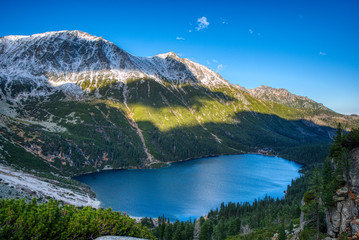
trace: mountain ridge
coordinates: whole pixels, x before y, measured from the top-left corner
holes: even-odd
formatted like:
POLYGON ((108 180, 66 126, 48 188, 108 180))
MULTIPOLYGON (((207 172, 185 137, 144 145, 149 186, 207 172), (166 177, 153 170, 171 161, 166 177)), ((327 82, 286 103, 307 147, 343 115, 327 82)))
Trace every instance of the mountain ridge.
POLYGON ((19 82, 23 79, 29 84, 28 88, 50 91, 51 87, 60 87, 65 84, 75 84, 83 90, 89 91, 100 86, 104 83, 113 81, 124 82, 128 79, 135 78, 151 78, 157 81, 165 80, 171 83, 180 84, 199 82, 206 85, 228 85, 229 83, 212 70, 186 59, 182 59, 173 53, 160 54, 153 57, 137 57, 121 49, 111 42, 79 31, 62 31, 24 36, 13 36, 0 38, 0 77, 2 84, 2 92, 9 88, 12 82, 19 82))
POLYGON ((311 155, 310 160, 302 159, 302 155, 315 149, 328 146, 338 121, 346 121, 348 127, 359 126, 359 119, 338 114, 324 108, 314 108, 299 106, 292 106, 288 103, 277 100, 258 97, 250 90, 231 84, 217 73, 202 65, 180 57, 171 52, 150 57, 136 57, 118 47, 109 41, 77 31, 62 31, 33 35, 26 37, 1 37, 0 42, 0 130, 2 134, 1 143, 9 149, 0 149, 3 163, 26 167, 29 163, 17 161, 14 156, 7 156, 5 151, 20 147, 35 157, 44 170, 47 164, 51 170, 60 174, 73 175, 110 168, 157 167, 172 162, 212 155, 229 154, 240 154, 248 152, 259 152, 263 149, 271 149, 269 154, 278 155, 304 163, 308 161, 316 161, 316 154, 311 155))
POLYGON ((283 88, 273 88, 269 86, 267 86, 263 85, 253 89, 247 89, 248 92, 253 96, 260 99, 264 100, 271 101, 286 105, 291 107, 298 108, 304 107, 305 108, 320 109, 322 110, 333 111, 322 104, 318 103, 307 97, 294 94, 283 88))

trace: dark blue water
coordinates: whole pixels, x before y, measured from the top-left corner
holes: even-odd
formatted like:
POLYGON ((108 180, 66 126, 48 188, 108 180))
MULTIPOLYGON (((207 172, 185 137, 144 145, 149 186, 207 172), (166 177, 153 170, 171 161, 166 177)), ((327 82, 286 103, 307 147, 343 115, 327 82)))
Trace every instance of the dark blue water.
POLYGON ((120 211, 136 217, 146 216, 157 217, 163 214, 172 219, 186 220, 190 217, 195 218, 207 214, 209 210, 219 207, 222 202, 242 202, 247 201, 251 202, 256 198, 263 198, 266 194, 273 197, 283 197, 287 186, 293 179, 299 177, 298 171, 302 165, 280 158, 251 154, 235 155, 204 158, 180 163, 175 163, 168 167, 159 169, 131 170, 113 170, 79 176, 76 179, 89 185, 95 192, 103 207, 120 211))

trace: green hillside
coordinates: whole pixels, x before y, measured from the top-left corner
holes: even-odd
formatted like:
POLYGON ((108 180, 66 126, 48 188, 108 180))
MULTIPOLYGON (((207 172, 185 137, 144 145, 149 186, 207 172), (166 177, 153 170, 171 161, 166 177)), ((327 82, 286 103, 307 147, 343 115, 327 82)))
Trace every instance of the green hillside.
MULTIPOLYGON (((59 91, 47 97, 30 97, 19 104, 8 105, 9 110, 18 112, 16 117, 1 115, 1 142, 5 142, 3 152, 12 144, 21 147, 32 154, 39 166, 33 166, 28 158, 18 158, 17 162, 11 162, 12 157, 2 153, 3 160, 31 169, 41 170, 39 159, 63 175, 73 175, 105 168, 141 168, 162 166, 170 162, 221 154, 239 154, 249 152, 258 152, 282 156, 303 163, 312 163, 326 155, 336 121, 332 119, 324 126, 313 123, 310 119, 319 115, 334 116, 331 111, 302 108, 293 108, 277 103, 257 99, 245 92, 233 87, 209 88, 199 84, 190 84, 176 85, 151 79, 131 79, 127 84, 108 82, 97 89, 81 97, 69 97, 59 91)), ((359 123, 353 121, 349 123, 354 126, 359 123)))

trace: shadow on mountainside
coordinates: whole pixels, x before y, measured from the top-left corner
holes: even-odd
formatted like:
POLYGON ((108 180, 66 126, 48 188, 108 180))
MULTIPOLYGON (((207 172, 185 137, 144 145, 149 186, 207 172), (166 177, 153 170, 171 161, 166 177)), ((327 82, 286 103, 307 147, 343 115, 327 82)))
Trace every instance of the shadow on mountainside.
POLYGON ((294 160, 304 164, 310 164, 321 161, 325 158, 329 144, 332 140, 331 137, 335 132, 334 128, 320 126, 305 120, 286 120, 275 115, 271 115, 249 112, 240 112, 236 117, 240 122, 236 124, 222 123, 208 123, 196 126, 174 128, 167 131, 161 131, 152 123, 148 121, 138 122, 138 125, 142 130, 145 137, 147 146, 155 157, 164 161, 175 161, 195 158, 206 156, 225 154, 235 154, 249 152, 262 152, 259 150, 266 149, 264 153, 283 156, 291 160, 294 160))
MULTIPOLYGON (((103 97, 78 100, 69 100, 61 93, 54 94, 46 101, 42 98, 30 98, 22 103, 19 115, 26 119, 31 119, 36 122, 28 124, 11 120, 3 121, 6 127, 0 127, 7 139, 17 143, 55 167, 64 174, 75 174, 92 171, 108 166, 116 168, 144 167, 147 158, 143 147, 143 143, 138 134, 138 129, 142 132, 146 146, 151 154, 162 162, 178 161, 206 156, 255 152, 265 149, 264 153, 278 155, 307 164, 319 162, 327 155, 327 148, 336 129, 318 125, 306 120, 289 120, 276 115, 247 110, 232 105, 239 105, 243 102, 220 91, 214 92, 204 87, 189 85, 178 87, 167 86, 151 80, 137 80, 129 83, 127 88, 102 87, 98 90, 103 97), (66 131, 52 131, 45 123, 46 120, 62 127, 66 131), (117 105, 107 103, 113 100, 117 105), (125 99, 129 108, 125 108, 125 99)), ((262 105, 263 110, 269 107, 262 105)), ((259 100, 256 104, 262 104, 259 100)))
MULTIPOLYGON (((154 157, 163 162, 171 162, 208 156, 254 152, 265 149, 265 153, 281 156, 301 163, 311 165, 321 161, 325 158, 331 140, 330 136, 335 133, 335 129, 316 125, 303 120, 288 120, 272 115, 244 111, 236 114, 237 123, 206 123, 201 125, 187 126, 181 126, 163 131, 159 130, 151 121, 138 121, 137 125, 141 129, 147 148, 154 157)), ((70 175, 93 171, 108 166, 117 168, 143 167, 147 157, 142 147, 141 141, 134 128, 122 112, 115 108, 110 108, 104 104, 91 106, 84 104, 77 106, 73 103, 73 108, 65 111, 73 111, 77 109, 84 109, 80 115, 83 123, 61 123, 68 130, 64 132, 50 132, 39 125, 27 125, 17 124, 15 129, 14 125, 11 126, 14 131, 23 134, 17 136, 3 129, 3 137, 16 142, 34 154, 41 157, 49 164, 55 167, 64 175, 70 175), (87 120, 82 116, 88 116, 87 120)), ((21 160, 15 158, 15 163, 22 167, 21 160)))

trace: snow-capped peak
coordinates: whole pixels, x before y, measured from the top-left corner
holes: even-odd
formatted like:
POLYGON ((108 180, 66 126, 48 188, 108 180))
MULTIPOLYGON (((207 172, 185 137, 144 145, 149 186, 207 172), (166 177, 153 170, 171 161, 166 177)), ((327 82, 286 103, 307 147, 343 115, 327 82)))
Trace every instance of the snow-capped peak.
POLYGON ((94 36, 82 31, 76 30, 68 31, 70 30, 64 30, 60 31, 54 31, 42 33, 35 34, 29 35, 11 35, 2 37, 3 39, 15 41, 20 39, 32 37, 30 38, 40 38, 57 37, 62 36, 62 37, 66 36, 70 38, 72 37, 76 37, 91 41, 94 41, 105 40, 101 37, 94 36))
POLYGON ((10 35, 2 37, 0 39, 10 40, 12 41, 16 41, 16 40, 29 37, 30 36, 22 35, 10 35))
POLYGON ((171 50, 171 52, 155 55, 158 57, 165 59, 165 58, 180 59, 180 57, 173 52, 171 50))
POLYGON ((104 81, 117 81, 126 83, 128 79, 150 78, 159 81, 167 81, 176 84, 188 83, 201 84, 208 86, 228 85, 229 83, 213 71, 199 64, 178 56, 172 52, 157 55, 153 57, 136 57, 121 49, 111 42, 78 30, 72 31, 60 31, 35 34, 28 36, 8 36, 0 38, 0 86, 4 86, 0 94, 7 92, 12 92, 11 89, 19 85, 28 86, 24 89, 34 92, 40 89, 46 91, 63 86, 73 91, 97 88, 104 81))

